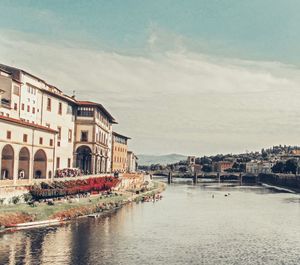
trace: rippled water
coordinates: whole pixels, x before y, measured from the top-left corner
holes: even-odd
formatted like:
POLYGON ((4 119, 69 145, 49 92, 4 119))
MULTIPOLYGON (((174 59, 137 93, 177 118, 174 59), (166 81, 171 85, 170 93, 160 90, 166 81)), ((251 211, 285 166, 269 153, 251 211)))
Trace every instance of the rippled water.
POLYGON ((229 187, 212 184, 196 186, 180 183, 170 185, 164 195, 164 199, 155 203, 133 204, 125 207, 117 212, 96 220, 85 218, 64 226, 30 230, 9 234, 0 235, 0 264, 115 264, 214 264, 300 264, 300 196, 286 193, 275 193, 261 187, 229 187), (225 197, 227 193, 231 194, 225 197))

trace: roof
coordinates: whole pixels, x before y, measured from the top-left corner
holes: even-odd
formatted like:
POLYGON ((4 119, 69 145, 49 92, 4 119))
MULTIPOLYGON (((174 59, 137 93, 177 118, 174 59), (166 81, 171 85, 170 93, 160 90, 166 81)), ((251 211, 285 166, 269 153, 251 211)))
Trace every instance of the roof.
POLYGON ((126 139, 126 140, 131 139, 131 138, 120 134, 116 132, 111 133, 115 136, 116 136, 126 139))
POLYGON ((11 72, 8 71, 2 68, 0 68, 0 71, 5 73, 11 75, 11 72))
POLYGON ((127 151, 127 154, 132 154, 138 161, 138 156, 132 151, 127 151))
POLYGON ((48 83, 44 80, 24 70, 14 67, 9 66, 2 64, 0 64, 0 67, 1 71, 5 71, 7 73, 11 74, 13 80, 19 83, 22 83, 20 79, 20 74, 21 72, 34 78, 40 81, 49 87, 55 89, 61 93, 62 94, 55 93, 51 91, 46 89, 38 88, 39 89, 46 93, 59 97, 68 101, 74 102, 74 100, 73 98, 66 95, 58 88, 55 86, 48 83))
POLYGON ((102 104, 97 103, 89 101, 79 101, 74 98, 64 94, 61 90, 54 86, 50 84, 49 84, 42 79, 36 76, 31 74, 28 72, 18 68, 9 66, 2 64, 0 64, 0 69, 10 74, 15 81, 20 82, 21 82, 20 78, 20 74, 21 72, 30 76, 42 82, 47 86, 55 89, 62 93, 56 93, 52 91, 46 89, 38 88, 39 89, 45 93, 61 98, 78 105, 88 106, 92 106, 97 107, 109 118, 110 122, 115 124, 117 123, 113 116, 106 110, 102 104))
POLYGON ((21 126, 29 127, 32 128, 45 131, 52 133, 57 133, 57 131, 42 125, 35 124, 28 122, 20 120, 5 116, 1 115, 0 116, 0 120, 9 122, 17 124, 21 126))
POLYGON ((109 118, 110 122, 115 124, 117 123, 113 116, 106 110, 102 104, 94 102, 88 101, 77 101, 77 105, 82 106, 91 106, 99 108, 102 112, 104 112, 105 115, 109 118))

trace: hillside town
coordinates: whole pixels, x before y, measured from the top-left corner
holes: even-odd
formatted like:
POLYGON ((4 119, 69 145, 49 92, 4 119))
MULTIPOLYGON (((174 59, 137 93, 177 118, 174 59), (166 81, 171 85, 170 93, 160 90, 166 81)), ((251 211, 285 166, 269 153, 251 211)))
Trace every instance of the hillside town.
POLYGON ((37 76, 22 69, 0 64, 0 151, 1 155, 0 166, 0 187, 19 186, 31 185, 37 181, 52 181, 56 179, 113 173, 113 174, 132 173, 137 171, 138 158, 128 147, 129 137, 114 131, 114 125, 118 123, 110 112, 106 109, 102 103, 81 100, 63 93, 63 91, 37 76))
POLYGON ((140 166, 140 169, 151 171, 167 171, 180 172, 183 176, 203 173, 214 173, 218 172, 254 174, 252 175, 278 173, 295 174, 299 174, 300 152, 300 147, 294 146, 278 145, 280 146, 275 146, 255 152, 249 152, 238 154, 225 154, 227 155, 220 154, 212 156, 204 156, 200 157, 192 156, 188 156, 186 160, 183 160, 176 163, 164 165, 160 164, 153 164, 149 166, 140 166))

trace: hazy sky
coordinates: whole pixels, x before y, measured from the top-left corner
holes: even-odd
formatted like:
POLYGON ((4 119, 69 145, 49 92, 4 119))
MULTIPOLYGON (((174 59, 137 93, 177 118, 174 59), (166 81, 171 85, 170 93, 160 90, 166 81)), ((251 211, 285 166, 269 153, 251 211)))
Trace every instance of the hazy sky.
POLYGON ((250 151, 278 144, 300 145, 300 11, 300 1, 296 0, 194 0, 177 0, 133 1, 127 0, 111 1, 46 1, 11 1, 0 0, 0 62, 22 68, 45 79, 70 95, 74 89, 78 98, 101 102, 120 123, 114 129, 131 137, 130 148, 139 153, 155 154, 178 153, 199 155, 250 151))

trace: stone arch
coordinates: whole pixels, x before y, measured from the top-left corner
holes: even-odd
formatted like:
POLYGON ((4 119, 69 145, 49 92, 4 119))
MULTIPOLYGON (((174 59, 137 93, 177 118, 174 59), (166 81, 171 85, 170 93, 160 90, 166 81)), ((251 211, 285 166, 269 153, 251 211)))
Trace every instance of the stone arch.
POLYGON ((76 167, 80 169, 85 173, 83 174, 88 174, 92 173, 92 152, 90 147, 84 145, 79 147, 78 147, 76 151, 76 167))
POLYGON ((30 153, 27 147, 22 147, 19 153, 19 157, 18 174, 18 178, 21 179, 29 179, 30 160, 30 153))
POLYGON ((1 174, 0 179, 11 179, 12 181, 14 174, 14 150, 12 146, 8 144, 4 146, 1 153, 1 174))
POLYGON ((34 178, 38 178, 36 179, 42 178, 46 178, 47 166, 47 157, 45 151, 41 149, 40 149, 35 153, 34 158, 34 163, 33 170, 34 178))

